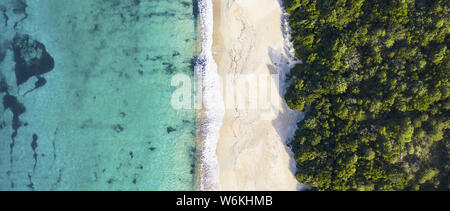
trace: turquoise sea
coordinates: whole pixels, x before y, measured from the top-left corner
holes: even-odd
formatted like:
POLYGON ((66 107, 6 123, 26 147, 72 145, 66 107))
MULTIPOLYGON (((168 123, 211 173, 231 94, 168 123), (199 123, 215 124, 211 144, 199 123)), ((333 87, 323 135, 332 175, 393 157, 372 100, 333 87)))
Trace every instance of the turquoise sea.
POLYGON ((192 190, 194 186, 196 139, 196 110, 176 110, 171 107, 171 94, 178 88, 171 85, 171 77, 179 72, 193 76, 195 60, 199 52, 197 33, 196 0, 0 0, 0 97, 4 106, 0 105, 0 190, 192 190))

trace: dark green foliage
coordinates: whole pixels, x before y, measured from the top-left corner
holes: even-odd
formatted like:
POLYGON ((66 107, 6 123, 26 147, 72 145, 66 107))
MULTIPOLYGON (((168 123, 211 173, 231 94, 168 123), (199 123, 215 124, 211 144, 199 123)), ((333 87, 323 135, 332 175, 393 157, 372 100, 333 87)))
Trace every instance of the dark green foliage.
POLYGON ((448 160, 450 119, 450 47, 450 1, 439 0, 285 0, 286 10, 291 14, 290 21, 297 58, 304 62, 291 70, 292 85, 288 89, 285 98, 290 108, 308 111, 305 120, 299 123, 299 129, 291 145, 297 161, 298 170, 297 177, 300 183, 311 185, 319 190, 427 190, 434 189, 449 190, 448 178, 449 164, 448 160))

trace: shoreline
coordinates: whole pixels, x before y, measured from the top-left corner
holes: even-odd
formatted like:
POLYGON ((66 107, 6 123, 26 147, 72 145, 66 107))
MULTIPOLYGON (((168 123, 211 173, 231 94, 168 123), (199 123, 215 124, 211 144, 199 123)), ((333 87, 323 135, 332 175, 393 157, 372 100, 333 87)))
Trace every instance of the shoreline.
POLYGON ((200 31, 201 49, 195 68, 196 81, 202 86, 200 88, 201 92, 197 94, 197 100, 203 103, 203 108, 200 113, 199 128, 199 134, 198 139, 200 143, 198 149, 200 149, 197 157, 198 173, 196 176, 196 180, 195 188, 201 190, 219 190, 219 173, 216 150, 217 143, 219 134, 218 133, 222 123, 224 112, 224 107, 221 94, 220 83, 220 77, 217 71, 218 67, 213 57, 212 49, 213 41, 213 6, 211 0, 199 0, 198 2, 200 31))
MULTIPOLYGON (((242 75, 261 75, 270 77, 270 74, 276 73, 280 76, 277 98, 270 101, 273 110, 279 111, 279 115, 272 120, 261 120, 260 115, 268 111, 263 109, 228 109, 227 93, 230 89, 229 84, 224 88, 222 93, 224 103, 227 107, 220 130, 216 153, 219 165, 219 190, 246 190, 250 191, 263 190, 298 190, 302 188, 295 178, 295 165, 290 148, 286 146, 287 140, 292 137, 296 127, 296 123, 302 116, 301 112, 293 111, 288 108, 283 98, 284 90, 287 85, 285 81, 285 75, 296 63, 292 58, 292 44, 288 43, 289 36, 285 31, 285 15, 279 0, 212 0, 214 9, 213 56, 218 66, 219 75, 223 78, 230 76, 239 81, 242 75)), ((234 80, 230 90, 239 89, 234 80)), ((251 97, 250 93, 241 94, 247 99, 251 97)))

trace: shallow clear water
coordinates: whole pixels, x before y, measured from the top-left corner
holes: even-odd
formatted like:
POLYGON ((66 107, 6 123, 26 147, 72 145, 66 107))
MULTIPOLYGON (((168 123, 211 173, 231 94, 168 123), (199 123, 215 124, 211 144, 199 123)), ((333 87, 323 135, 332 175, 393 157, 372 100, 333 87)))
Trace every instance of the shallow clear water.
POLYGON ((194 185, 194 158, 196 138, 195 110, 174 110, 171 106, 171 96, 176 87, 171 86, 171 77, 179 72, 193 76, 193 63, 198 52, 195 10, 195 0, 34 0, 0 0, 0 32, 0 76, 8 87, 7 91, 0 93, 4 105, 0 107, 0 190, 192 190, 194 185), (11 46, 16 33, 29 35, 31 39, 42 43, 54 60, 54 68, 50 71, 39 75, 47 81, 43 86, 33 89, 39 77, 30 77, 25 83, 17 85, 14 70, 16 63, 11 46), (19 115, 19 127, 14 129, 14 108, 5 105, 5 95, 13 96, 27 110, 19 115))

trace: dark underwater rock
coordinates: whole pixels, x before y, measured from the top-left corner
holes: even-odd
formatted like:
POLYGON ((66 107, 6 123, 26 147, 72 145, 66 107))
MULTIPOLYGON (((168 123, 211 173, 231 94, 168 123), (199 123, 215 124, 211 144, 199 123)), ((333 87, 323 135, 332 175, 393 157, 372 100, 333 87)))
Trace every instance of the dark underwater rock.
POLYGON ((113 130, 117 132, 118 133, 120 133, 124 131, 124 127, 122 125, 118 124, 117 124, 113 126, 113 130))
POLYGON ((16 34, 13 40, 13 44, 12 45, 14 53, 14 59, 16 63, 15 70, 17 85, 20 85, 24 83, 31 77, 40 75, 51 71, 54 67, 54 60, 52 56, 47 52, 45 46, 41 43, 35 40, 31 39, 29 35, 16 34))
MULTIPOLYGON (((0 6, 0 11, 2 14, 4 21, 4 26, 7 27, 8 25, 9 18, 7 14, 7 10, 5 6, 1 5, 0 6)), ((1 54, 0 56, 0 62, 1 60, 1 54)))
POLYGON ((199 14, 198 1, 196 0, 192 0, 193 8, 192 14, 193 14, 196 19, 197 19, 197 18, 199 14))
POLYGON ((24 0, 13 0, 12 2, 13 12, 16 14, 22 14, 26 12, 26 9, 28 6, 25 2, 24 0))
POLYGON ((24 92, 24 96, 29 93, 45 85, 47 82, 45 78, 38 76, 37 75, 38 80, 35 82, 35 86, 34 88, 30 90, 25 93, 24 92))
POLYGON ((42 77, 38 77, 38 79, 35 83, 35 88, 33 89, 35 89, 39 88, 43 86, 47 83, 46 79, 42 77))
POLYGON ((8 94, 3 97, 3 105, 5 109, 10 109, 13 114, 18 116, 24 113, 25 112, 25 108, 23 104, 18 101, 16 97, 8 94))
POLYGON ((0 61, 1 63, 4 59, 6 55, 6 50, 7 50, 4 45, 0 45, 0 61))
POLYGON ((8 90, 8 85, 4 76, 0 73, 0 93, 7 92, 8 90))
POLYGON ((37 142, 38 138, 37 134, 33 134, 32 137, 32 141, 31 146, 33 151, 35 151, 38 146, 37 142))
POLYGON ((21 125, 20 119, 19 118, 21 114, 25 113, 26 109, 24 105, 18 101, 16 97, 8 94, 3 97, 3 105, 5 110, 8 109, 13 113, 13 123, 12 121, 13 128, 16 132, 21 125))
POLYGON ((167 129, 167 133, 171 133, 175 131, 176 131, 176 129, 172 127, 168 127, 167 129))

